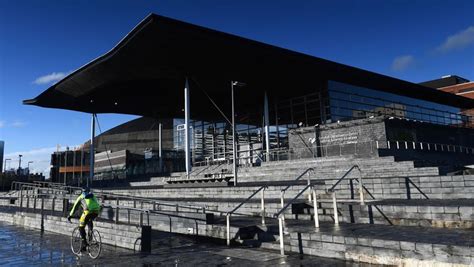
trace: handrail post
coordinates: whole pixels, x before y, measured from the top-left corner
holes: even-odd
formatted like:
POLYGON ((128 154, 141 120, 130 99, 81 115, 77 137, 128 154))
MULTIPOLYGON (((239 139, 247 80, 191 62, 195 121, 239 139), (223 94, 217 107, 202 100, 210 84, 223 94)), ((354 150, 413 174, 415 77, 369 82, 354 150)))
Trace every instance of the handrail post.
POLYGON ((319 221, 318 206, 316 192, 314 188, 311 188, 312 193, 313 197, 313 206, 314 216, 315 228, 319 228, 319 221))
POLYGON ((55 209, 55 202, 56 196, 53 196, 52 201, 52 206, 51 215, 54 215, 55 209))
POLYGON ((227 214, 226 217, 226 232, 227 242, 227 246, 230 246, 230 214, 227 214))
MULTIPOLYGON (((311 171, 312 173, 311 169, 309 169, 307 175, 308 179, 307 177, 307 185, 309 186, 311 183, 311 171)), ((311 202, 311 193, 309 193, 308 196, 308 201, 311 202)))
POLYGON ((336 193, 334 190, 332 193, 333 204, 334 220, 335 225, 338 225, 339 223, 337 208, 337 204, 336 193))
POLYGON ((281 190, 280 195, 280 200, 281 208, 285 207, 284 206, 284 197, 285 191, 281 190))
POLYGON ((408 201, 409 200, 411 199, 410 183, 409 177, 405 177, 406 193, 408 201))
POLYGON ((363 191, 364 189, 362 177, 362 172, 358 166, 357 168, 359 171, 359 189, 360 201, 361 205, 364 205, 364 193, 363 191))
POLYGON ((117 224, 119 220, 119 199, 117 196, 116 203, 116 212, 115 216, 116 214, 115 223, 117 224))
POLYGON ((261 213, 262 225, 265 226, 265 199, 264 201, 265 195, 265 190, 266 188, 264 187, 261 192, 261 213))
POLYGON ((283 224, 283 220, 281 214, 278 219, 279 221, 279 233, 280 249, 280 253, 283 257, 285 255, 284 246, 284 241, 283 224))
POLYGON ((20 191, 20 211, 22 211, 23 205, 23 188, 21 188, 20 191))

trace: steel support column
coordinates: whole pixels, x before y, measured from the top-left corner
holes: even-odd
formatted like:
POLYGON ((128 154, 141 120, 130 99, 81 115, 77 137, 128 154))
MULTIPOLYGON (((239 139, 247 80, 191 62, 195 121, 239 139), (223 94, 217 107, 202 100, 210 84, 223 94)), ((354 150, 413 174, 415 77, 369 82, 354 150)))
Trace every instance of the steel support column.
POLYGON ((159 149, 158 153, 159 157, 159 169, 161 173, 163 172, 163 168, 162 151, 162 124, 160 121, 159 126, 159 132, 158 130, 159 138, 159 149))
POLYGON ((268 98, 267 93, 265 90, 264 99, 264 115, 265 135, 265 139, 266 155, 265 159, 267 162, 270 161, 270 147, 269 128, 269 115, 268 98))
POLYGON ((238 178, 237 169, 237 157, 236 152, 237 154, 236 137, 235 117, 234 98, 234 83, 235 82, 231 81, 231 97, 232 105, 231 103, 232 111, 232 136, 233 150, 232 154, 233 158, 233 168, 234 186, 238 185, 237 184, 237 176, 238 178))
POLYGON ((186 175, 188 179, 191 171, 190 156, 190 136, 189 131, 190 109, 189 87, 189 85, 188 78, 186 76, 184 92, 185 108, 185 157, 186 171, 186 175))
POLYGON ((95 129, 95 115, 93 112, 91 122, 91 135, 90 154, 90 168, 89 177, 87 180, 86 186, 89 187, 92 182, 94 175, 94 171, 95 155, 94 151, 95 151, 94 145, 95 129))

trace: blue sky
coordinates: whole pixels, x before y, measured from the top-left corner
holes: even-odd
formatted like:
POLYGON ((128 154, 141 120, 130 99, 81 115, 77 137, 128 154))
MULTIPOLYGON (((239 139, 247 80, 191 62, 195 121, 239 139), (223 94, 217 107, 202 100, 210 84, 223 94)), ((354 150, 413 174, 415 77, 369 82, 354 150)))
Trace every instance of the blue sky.
MULTIPOLYGON (((135 0, 125 1, 24 1, 20 0, 12 1, 0 0, 0 139, 6 142, 5 150, 7 157, 13 158, 11 165, 17 164, 17 154, 23 153, 25 161, 34 160, 33 170, 43 171, 48 168, 49 155, 55 148, 57 144, 73 146, 84 142, 89 136, 90 115, 82 113, 21 105, 21 101, 35 97, 60 78, 106 52, 113 46, 149 13, 155 13, 276 45, 342 63, 414 82, 419 82, 440 77, 447 74, 456 74, 474 81, 474 1, 396 1, 392 0, 382 1, 195 1, 172 0, 168 1, 135 0)), ((134 117, 119 115, 98 115, 104 131, 134 117)))

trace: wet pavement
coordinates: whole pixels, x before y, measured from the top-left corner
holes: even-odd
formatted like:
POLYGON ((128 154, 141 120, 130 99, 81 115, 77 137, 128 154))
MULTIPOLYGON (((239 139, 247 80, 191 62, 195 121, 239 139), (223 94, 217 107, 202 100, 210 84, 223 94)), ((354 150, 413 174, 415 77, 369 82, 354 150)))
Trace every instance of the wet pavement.
POLYGON ((70 251, 70 236, 55 234, 17 226, 0 221, 0 266, 45 266, 52 265, 57 266, 84 265, 107 266, 207 266, 341 266, 360 266, 357 264, 341 261, 294 254, 282 258, 277 252, 260 249, 239 247, 231 248, 205 240, 198 240, 194 237, 158 232, 154 233, 153 240, 153 248, 151 253, 140 253, 129 250, 104 245, 101 255, 98 259, 94 260, 87 256, 77 257, 70 251))

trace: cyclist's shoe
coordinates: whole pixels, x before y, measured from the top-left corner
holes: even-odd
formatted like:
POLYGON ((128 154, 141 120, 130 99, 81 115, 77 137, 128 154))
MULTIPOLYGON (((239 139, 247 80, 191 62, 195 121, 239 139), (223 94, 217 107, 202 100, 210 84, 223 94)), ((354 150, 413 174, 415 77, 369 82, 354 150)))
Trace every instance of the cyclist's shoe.
POLYGON ((83 241, 82 240, 81 251, 82 252, 86 252, 87 250, 87 242, 83 241))

